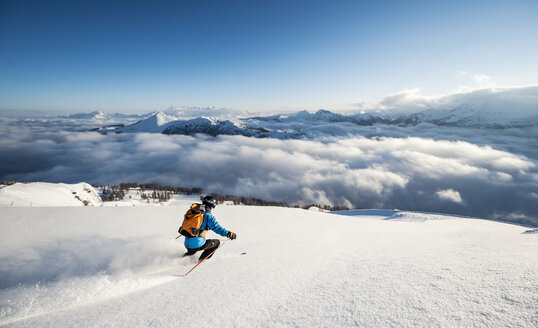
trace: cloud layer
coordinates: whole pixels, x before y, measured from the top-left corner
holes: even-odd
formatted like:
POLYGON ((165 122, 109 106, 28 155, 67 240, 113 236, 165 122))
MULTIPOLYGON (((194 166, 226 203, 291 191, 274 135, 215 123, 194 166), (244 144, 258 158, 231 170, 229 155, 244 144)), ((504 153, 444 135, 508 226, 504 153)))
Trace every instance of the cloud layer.
POLYGON ((536 129, 523 131, 513 130, 503 132, 459 129, 460 137, 453 134, 455 130, 421 127, 401 129, 396 127, 369 127, 362 130, 364 136, 332 137, 304 140, 257 139, 239 136, 224 136, 220 137, 149 134, 102 134, 91 132, 63 131, 53 132, 48 129, 23 125, 3 120, 0 147, 3 159, 0 163, 0 179, 23 181, 80 182, 111 184, 122 182, 148 182, 204 188, 208 192, 241 195, 291 203, 315 203, 366 208, 393 208, 444 212, 519 222, 538 225, 537 215, 538 173, 535 150, 532 141, 538 134, 536 129))

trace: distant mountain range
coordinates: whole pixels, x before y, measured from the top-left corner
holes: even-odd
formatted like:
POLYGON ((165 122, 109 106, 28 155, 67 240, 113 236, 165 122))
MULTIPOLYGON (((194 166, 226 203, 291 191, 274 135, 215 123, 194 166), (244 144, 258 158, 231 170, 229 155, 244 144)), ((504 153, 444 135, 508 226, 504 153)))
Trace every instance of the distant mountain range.
POLYGON ((111 114, 103 111, 95 111, 88 113, 79 113, 61 116, 59 117, 62 118, 72 119, 99 120, 124 119, 142 119, 152 114, 141 115, 137 114, 129 114, 115 113, 111 114))
POLYGON ((377 124, 384 124, 404 126, 415 125, 423 123, 428 123, 443 126, 472 127, 475 128, 495 128, 528 127, 537 125, 538 121, 538 113, 530 118, 515 120, 492 113, 482 109, 477 110, 464 105, 448 110, 442 110, 432 109, 420 112, 393 116, 379 112, 347 115, 340 114, 321 109, 313 114, 307 111, 303 111, 289 115, 280 114, 271 116, 250 118, 255 120, 264 121, 289 122, 294 121, 321 121, 334 123, 341 122, 348 122, 358 125, 367 126, 377 124))
POLYGON ((211 117, 228 118, 226 119, 252 116, 252 113, 244 111, 239 111, 225 108, 205 107, 175 106, 171 106, 163 111, 152 112, 144 114, 133 114, 113 113, 113 114, 102 111, 95 111, 88 113, 78 113, 59 116, 60 118, 75 119, 107 120, 114 119, 143 119, 157 114, 164 115, 178 119, 191 119, 199 117, 211 117))
MULTIPOLYGON (((407 126, 414 126, 420 124, 432 124, 440 126, 446 126, 487 129, 498 129, 536 126, 538 121, 538 114, 525 119, 512 120, 508 117, 489 112, 483 109, 475 109, 463 105, 450 110, 442 110, 432 109, 415 113, 396 115, 390 115, 380 112, 375 112, 345 115, 321 109, 314 113, 303 111, 291 114, 280 114, 268 116, 257 116, 241 118, 222 111, 218 112, 221 117, 198 117, 190 119, 183 118, 185 111, 177 110, 172 108, 164 112, 158 112, 145 115, 139 115, 140 119, 133 124, 127 125, 118 124, 104 126, 95 130, 103 132, 128 133, 135 133, 139 132, 190 135, 200 133, 212 135, 241 135, 251 137, 288 139, 306 137, 312 129, 328 131, 331 125, 335 128, 337 123, 339 131, 356 126, 388 125, 407 126), (237 117, 234 119, 226 119, 222 117, 237 117)), ((78 118, 103 119, 107 117, 118 119, 120 114, 109 114, 102 112, 71 115, 67 118, 78 118)), ((124 117, 132 119, 134 115, 124 117)))

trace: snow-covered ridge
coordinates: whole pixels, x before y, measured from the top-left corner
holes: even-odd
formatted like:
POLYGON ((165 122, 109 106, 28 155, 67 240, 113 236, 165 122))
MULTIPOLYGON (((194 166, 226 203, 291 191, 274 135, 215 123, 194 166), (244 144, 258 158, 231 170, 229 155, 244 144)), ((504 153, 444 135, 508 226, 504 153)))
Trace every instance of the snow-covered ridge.
POLYGON ((391 124, 391 119, 387 116, 380 113, 365 113, 349 115, 334 113, 323 109, 321 109, 314 113, 305 110, 292 114, 280 114, 269 116, 260 116, 249 118, 249 120, 258 121, 270 121, 291 123, 292 122, 299 122, 318 121, 334 123, 347 122, 353 123, 359 125, 370 125, 380 123, 391 124))
POLYGON ((213 136, 220 135, 241 135, 252 136, 256 135, 256 130, 250 130, 245 126, 239 123, 229 120, 221 120, 210 118, 201 117, 190 120, 180 120, 172 122, 161 132, 164 134, 177 134, 188 135, 198 133, 205 133, 213 136))
POLYGON ((30 183, 18 183, 0 188, 0 207, 41 207, 76 206, 102 206, 102 202, 96 190, 90 185, 86 183, 71 184, 36 182, 30 183))

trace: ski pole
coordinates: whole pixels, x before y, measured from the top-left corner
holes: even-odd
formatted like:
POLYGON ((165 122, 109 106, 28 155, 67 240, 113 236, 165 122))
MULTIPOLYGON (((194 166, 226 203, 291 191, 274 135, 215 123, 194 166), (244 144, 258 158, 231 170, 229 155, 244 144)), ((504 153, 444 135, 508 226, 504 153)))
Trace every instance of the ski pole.
POLYGON ((215 253, 216 250, 221 247, 224 243, 228 241, 229 240, 224 240, 219 246, 204 258, 200 261, 184 275, 184 277, 186 276, 191 272, 198 266, 208 258, 215 253))

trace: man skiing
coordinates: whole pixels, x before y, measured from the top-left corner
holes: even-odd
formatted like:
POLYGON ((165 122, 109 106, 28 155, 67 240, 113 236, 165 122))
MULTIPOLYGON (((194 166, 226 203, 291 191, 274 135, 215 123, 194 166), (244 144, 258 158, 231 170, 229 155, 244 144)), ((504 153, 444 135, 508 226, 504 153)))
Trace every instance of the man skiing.
POLYGON ((198 251, 203 251, 198 260, 202 260, 208 256, 211 257, 213 252, 219 247, 220 243, 218 239, 206 239, 205 237, 207 230, 212 230, 219 235, 224 236, 232 240, 236 239, 236 234, 221 227, 211 212, 212 209, 216 207, 216 200, 211 196, 207 196, 203 198, 202 204, 193 204, 186 214, 185 214, 183 223, 178 232, 185 237, 184 245, 187 249, 187 252, 182 256, 189 256, 193 255, 198 251))

